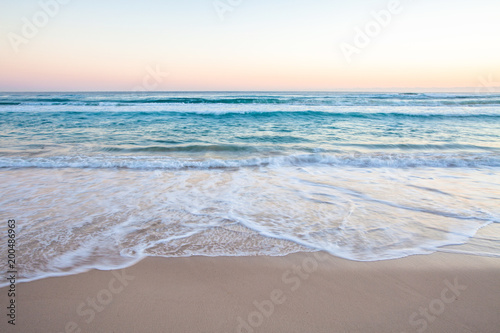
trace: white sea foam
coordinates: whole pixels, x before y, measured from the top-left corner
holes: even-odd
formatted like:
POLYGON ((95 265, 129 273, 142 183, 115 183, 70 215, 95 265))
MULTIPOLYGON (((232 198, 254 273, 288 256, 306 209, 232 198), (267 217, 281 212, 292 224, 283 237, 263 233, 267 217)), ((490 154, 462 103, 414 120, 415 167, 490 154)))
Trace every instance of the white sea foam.
POLYGON ((147 256, 183 257, 192 255, 223 256, 285 255, 294 252, 324 250, 337 256, 353 260, 381 260, 434 252, 444 246, 469 242, 480 228, 500 220, 494 193, 498 193, 497 172, 471 169, 410 169, 333 167, 327 166, 320 168, 304 165, 253 168, 182 170, 44 169, 9 169, 0 173, 0 188, 5 195, 0 200, 2 219, 15 217, 18 224, 18 242, 23 244, 21 274, 22 282, 48 276, 72 274, 93 268, 106 269, 125 267, 147 256))
POLYGON ((211 159, 175 158, 163 156, 118 156, 106 155, 84 156, 16 157, 0 157, 0 168, 82 168, 109 169, 118 168, 152 170, 152 169, 165 170, 234 168, 249 167, 260 167, 311 166, 316 165, 367 168, 416 168, 420 167, 443 168, 453 168, 500 167, 500 155, 496 153, 360 153, 333 154, 295 154, 286 156, 261 157, 241 159, 211 159))

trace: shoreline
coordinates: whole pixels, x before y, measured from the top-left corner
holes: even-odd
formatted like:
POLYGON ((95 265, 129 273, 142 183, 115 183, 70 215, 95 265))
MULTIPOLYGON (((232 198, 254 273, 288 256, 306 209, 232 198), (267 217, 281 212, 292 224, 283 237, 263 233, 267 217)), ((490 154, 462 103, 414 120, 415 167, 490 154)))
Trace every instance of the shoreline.
MULTIPOLYGON (((4 313, 0 328, 4 332, 260 332, 497 332, 500 322, 498 311, 500 304, 500 259, 459 254, 438 253, 374 262, 349 261, 320 252, 310 253, 297 253, 281 257, 196 257, 176 258, 148 257, 125 269, 108 271, 93 270, 75 275, 48 278, 18 284, 16 299, 16 326, 9 325, 4 313)), ((1 306, 7 311, 7 286, 0 289, 1 306)))

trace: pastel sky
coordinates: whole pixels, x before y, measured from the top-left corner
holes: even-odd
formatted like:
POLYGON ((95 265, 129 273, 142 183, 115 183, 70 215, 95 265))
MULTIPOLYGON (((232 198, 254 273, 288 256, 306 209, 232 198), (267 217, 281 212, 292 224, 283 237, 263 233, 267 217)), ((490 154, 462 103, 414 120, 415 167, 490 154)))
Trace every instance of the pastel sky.
POLYGON ((453 91, 488 84, 495 85, 500 79, 500 0, 399 0, 357 0, 144 0, 140 1, 124 0, 0 0, 0 91, 98 91, 133 90, 145 83, 150 90, 356 90, 437 89, 453 91))

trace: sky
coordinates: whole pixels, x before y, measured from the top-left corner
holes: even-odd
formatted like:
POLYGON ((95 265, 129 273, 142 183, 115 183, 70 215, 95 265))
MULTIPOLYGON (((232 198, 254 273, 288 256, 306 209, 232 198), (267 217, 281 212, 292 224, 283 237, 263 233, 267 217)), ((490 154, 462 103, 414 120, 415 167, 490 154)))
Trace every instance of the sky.
POLYGON ((446 91, 480 89, 487 90, 500 85, 500 0, 369 0, 174 0, 37 0, 0 0, 0 91, 119 91, 142 90, 175 91, 267 91, 304 90, 308 91, 433 90, 446 91))

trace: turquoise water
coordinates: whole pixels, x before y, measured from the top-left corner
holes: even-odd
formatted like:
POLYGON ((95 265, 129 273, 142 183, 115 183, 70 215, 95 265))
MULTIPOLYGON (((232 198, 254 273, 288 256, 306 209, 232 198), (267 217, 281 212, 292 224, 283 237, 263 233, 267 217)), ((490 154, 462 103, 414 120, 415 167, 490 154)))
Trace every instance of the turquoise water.
POLYGON ((19 221, 19 239, 28 249, 23 255, 23 276, 28 279, 71 273, 95 267, 102 268, 125 266, 145 256, 236 255, 285 255, 292 252, 324 250, 351 260, 381 260, 440 251, 449 251, 500 256, 499 236, 496 230, 500 217, 500 95, 450 94, 268 93, 0 93, 0 159, 1 219, 14 218, 19 221))

